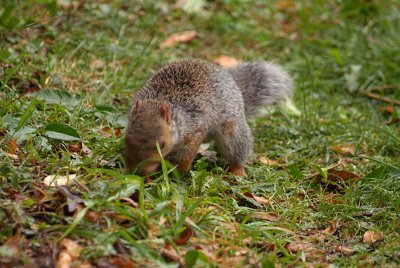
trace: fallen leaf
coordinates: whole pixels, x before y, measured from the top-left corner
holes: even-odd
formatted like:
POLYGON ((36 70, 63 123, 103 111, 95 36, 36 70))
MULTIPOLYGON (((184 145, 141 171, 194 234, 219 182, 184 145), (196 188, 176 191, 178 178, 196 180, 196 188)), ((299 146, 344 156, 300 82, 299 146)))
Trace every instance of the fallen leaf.
POLYGON ((43 179, 44 184, 50 187, 54 187, 58 185, 61 186, 65 185, 69 185, 74 182, 77 176, 76 174, 69 174, 64 176, 56 175, 50 175, 43 179))
POLYGON ((114 131, 114 135, 119 138, 120 136, 121 138, 122 132, 122 128, 118 128, 114 131))
POLYGON ((361 178, 357 175, 353 173, 346 171, 342 170, 338 171, 340 170, 329 169, 331 170, 328 170, 328 181, 335 182, 344 182, 352 179, 356 179, 357 180, 361 178))
MULTIPOLYGON (((347 171, 341 170, 336 170, 333 168, 327 170, 327 181, 330 182, 346 182, 352 179, 359 180, 360 178, 359 176, 353 173, 347 171)), ((318 173, 308 177, 308 179, 312 179, 317 182, 322 182, 323 177, 322 174, 318 173)))
POLYGON ((173 240, 176 245, 182 245, 186 243, 194 234, 193 230, 189 227, 186 227, 184 231, 182 232, 178 238, 174 238, 173 240))
POLYGON ((107 138, 111 138, 113 135, 113 129, 110 127, 106 127, 102 128, 102 135, 107 138))
POLYGON ((109 127, 106 127, 102 128, 102 133, 104 137, 110 138, 114 136, 119 138, 120 136, 121 138, 122 132, 122 128, 118 128, 116 129, 109 127))
POLYGON ((72 193, 71 193, 67 187, 61 185, 57 185, 57 189, 59 193, 60 193, 67 199, 68 209, 69 212, 72 212, 76 210, 78 204, 83 204, 83 199, 79 197, 79 196, 72 193))
POLYGON ((249 192, 245 192, 241 194, 248 198, 254 199, 258 204, 263 205, 271 205, 272 202, 262 197, 259 197, 249 192))
POLYGON ((390 113, 390 114, 394 113, 394 107, 392 106, 382 106, 378 109, 381 109, 379 110, 386 113, 390 113))
POLYGON ((68 146, 68 151, 70 152, 79 153, 82 149, 82 143, 80 142, 72 142, 74 143, 70 143, 68 146))
POLYGON ((80 253, 81 252, 83 248, 75 242, 73 240, 66 238, 64 238, 61 242, 61 244, 66 250, 71 257, 75 259, 79 257, 80 253))
POLYGON ((90 68, 93 70, 95 70, 99 71, 103 70, 105 66, 105 62, 101 60, 95 59, 97 60, 93 60, 90 64, 90 68))
POLYGON ((340 253, 344 255, 345 256, 350 256, 354 254, 356 252, 352 249, 341 245, 340 246, 336 246, 334 249, 335 251, 340 253))
POLYGON ((121 257, 114 257, 111 259, 111 263, 117 268, 134 268, 136 267, 134 263, 128 259, 121 257))
POLYGON ((99 221, 102 217, 98 212, 91 210, 89 210, 85 215, 85 219, 86 219, 91 222, 94 223, 99 221))
POLYGON ((169 37, 163 42, 161 43, 160 48, 171 47, 178 43, 186 43, 191 41, 197 36, 197 32, 193 30, 189 31, 186 31, 173 34, 169 37))
POLYGON ((260 162, 266 165, 273 166, 278 166, 279 164, 278 162, 274 160, 268 159, 266 157, 262 156, 261 155, 258 159, 260 162))
POLYGON ((213 62, 225 68, 229 68, 234 67, 241 63, 241 61, 235 58, 227 56, 222 55, 218 57, 213 59, 213 62))
POLYGON ((275 222, 279 221, 280 219, 279 215, 275 213, 265 212, 253 212, 252 214, 251 212, 251 217, 256 219, 268 221, 275 222))
POLYGON ((169 244, 166 244, 165 247, 160 249, 160 254, 165 260, 179 263, 180 268, 181 267, 185 267, 184 263, 184 259, 180 256, 178 254, 169 244))
MULTIPOLYGON (((61 241, 61 245, 65 248, 60 254, 57 260, 56 268, 68 268, 72 267, 72 262, 76 261, 78 259, 83 248, 75 242, 74 241, 67 238, 65 238, 61 241)), ((89 268, 93 267, 90 263, 86 262, 81 262, 83 263, 77 263, 74 267, 89 268)))
POLYGON ((84 144, 82 144, 82 151, 86 156, 91 157, 93 156, 93 153, 91 149, 89 148, 84 144))
POLYGON ((120 197, 120 201, 121 200, 125 203, 127 203, 131 205, 136 208, 139 208, 139 203, 134 201, 134 200, 128 197, 120 197))
POLYGON ((384 236, 383 232, 381 231, 373 231, 369 230, 365 232, 363 236, 363 243, 373 245, 377 245, 383 240, 384 236))
POLYGON ((8 147, 9 147, 8 154, 12 155, 16 155, 17 149, 17 140, 15 139, 11 139, 11 140, 8 147))
POLYGON ((339 222, 337 221, 332 221, 327 228, 321 231, 319 236, 317 237, 321 240, 327 240, 329 236, 333 235, 336 232, 339 225, 339 222))
POLYGON ((355 145, 353 144, 349 145, 339 146, 330 146, 329 148, 333 151, 334 151, 343 155, 354 155, 355 151, 355 145))
POLYGON ((304 243, 296 243, 292 242, 294 243, 289 243, 285 245, 285 248, 292 253, 297 253, 301 251, 304 251, 308 249, 310 249, 313 247, 310 245, 308 245, 304 243))
POLYGON ((73 263, 73 258, 66 252, 64 251, 60 253, 58 258, 57 261, 56 268, 70 268, 71 266, 72 261, 73 263))
POLYGON ((276 3, 278 4, 277 5, 280 10, 283 10, 293 8, 295 7, 295 5, 294 1, 280 1, 276 3))
POLYGON ((152 239, 156 238, 159 234, 159 230, 158 226, 154 223, 150 221, 148 223, 149 228, 148 229, 148 235, 149 239, 152 239))
POLYGON ((341 200, 339 195, 331 194, 324 194, 322 197, 322 199, 326 202, 336 205, 337 204, 343 204, 343 201, 341 200))
POLYGON ((271 252, 275 250, 276 245, 273 243, 272 243, 265 241, 257 241, 259 240, 253 241, 255 240, 249 237, 248 237, 244 239, 243 238, 243 243, 244 243, 248 246, 255 246, 260 249, 264 251, 265 252, 271 252))

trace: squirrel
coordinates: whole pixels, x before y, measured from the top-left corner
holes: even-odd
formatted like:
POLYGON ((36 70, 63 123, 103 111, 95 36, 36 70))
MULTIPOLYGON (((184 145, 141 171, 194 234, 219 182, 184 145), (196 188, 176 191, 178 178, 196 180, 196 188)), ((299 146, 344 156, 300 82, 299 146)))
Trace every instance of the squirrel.
POLYGON ((244 168, 247 161, 252 152, 253 142, 251 131, 246 121, 246 117, 256 114, 261 105, 271 105, 290 99, 293 94, 293 83, 289 74, 281 66, 268 62, 251 62, 243 63, 231 68, 223 68, 207 61, 195 59, 186 59, 170 63, 155 72, 134 97, 128 120, 125 138, 126 147, 125 160, 128 172, 136 171, 139 175, 148 175, 158 168, 161 157, 157 149, 157 141, 162 157, 176 165, 181 174, 187 172, 195 157, 199 147, 203 142, 211 140, 215 142, 217 152, 228 162, 229 170, 232 174, 239 176, 246 176, 244 168))

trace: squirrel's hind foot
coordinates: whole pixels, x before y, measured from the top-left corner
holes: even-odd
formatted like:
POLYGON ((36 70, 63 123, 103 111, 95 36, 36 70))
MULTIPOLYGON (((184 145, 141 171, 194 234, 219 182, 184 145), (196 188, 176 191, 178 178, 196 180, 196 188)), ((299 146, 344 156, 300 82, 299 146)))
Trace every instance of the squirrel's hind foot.
POLYGON ((229 172, 237 176, 243 177, 247 177, 247 175, 245 171, 243 166, 239 165, 231 165, 229 168, 229 172))

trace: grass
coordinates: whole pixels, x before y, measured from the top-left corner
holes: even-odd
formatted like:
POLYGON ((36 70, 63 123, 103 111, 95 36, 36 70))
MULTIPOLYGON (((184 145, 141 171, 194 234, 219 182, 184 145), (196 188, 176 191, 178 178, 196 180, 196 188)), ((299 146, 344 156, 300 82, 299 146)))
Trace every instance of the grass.
POLYGON ((0 107, 0 265, 49 267, 62 263, 68 255, 70 265, 114 266, 118 267, 151 266, 223 267, 262 266, 379 266, 394 267, 400 265, 400 187, 400 154, 399 107, 365 96, 366 91, 394 100, 399 99, 400 45, 400 4, 390 1, 268 1, 209 1, 192 14, 164 1, 58 1, 3 1, 0 7, 0 107), (274 60, 289 69, 296 81, 295 103, 302 113, 297 117, 278 111, 250 122, 255 137, 254 156, 247 167, 248 179, 229 176, 223 162, 200 158, 188 173, 180 178, 169 172, 167 164, 150 184, 138 176, 125 173, 122 154, 124 130, 131 98, 152 72, 171 60, 186 57, 195 57, 211 60, 220 55, 233 56, 241 60, 274 60), (196 29, 197 36, 192 42, 160 49, 160 45, 171 33, 196 29), (78 174, 77 182, 67 187, 48 187, 43 182, 45 176, 54 175, 78 174), (342 173, 336 183, 329 174, 332 165, 359 179, 349 181, 342 173), (258 160, 259 155, 276 162, 267 166, 258 160), (345 155, 341 150, 354 147, 354 152, 345 155), (362 239, 369 234, 376 235, 377 239, 362 239))

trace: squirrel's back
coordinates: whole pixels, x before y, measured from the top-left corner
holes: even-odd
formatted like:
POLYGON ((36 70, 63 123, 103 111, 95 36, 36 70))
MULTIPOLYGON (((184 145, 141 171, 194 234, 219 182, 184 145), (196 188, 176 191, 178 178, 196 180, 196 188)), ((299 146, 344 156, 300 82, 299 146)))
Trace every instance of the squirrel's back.
POLYGON ((246 116, 255 114, 260 106, 265 105, 269 105, 282 102, 292 97, 293 93, 293 83, 289 74, 281 66, 268 62, 249 62, 240 64, 232 68, 224 69, 212 63, 203 60, 191 59, 186 59, 173 62, 165 66, 155 73, 144 86, 136 95, 136 99, 148 99, 160 101, 166 101, 174 105, 180 106, 195 113, 218 114, 213 116, 221 116, 223 112, 230 111, 241 112, 244 106, 246 116))
POLYGON ((144 86, 140 89, 135 98, 141 100, 148 100, 165 101, 169 103, 174 111, 184 111, 182 117, 187 117, 188 121, 186 124, 190 124, 194 127, 198 126, 200 121, 204 126, 215 126, 220 124, 225 118, 238 115, 244 112, 244 105, 242 95, 234 80, 227 70, 207 61, 194 59, 185 59, 170 63, 154 73, 144 86))

